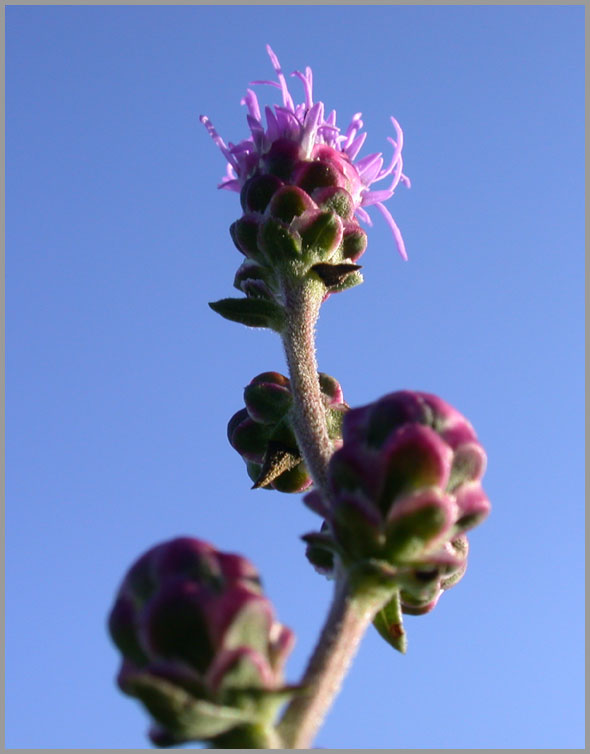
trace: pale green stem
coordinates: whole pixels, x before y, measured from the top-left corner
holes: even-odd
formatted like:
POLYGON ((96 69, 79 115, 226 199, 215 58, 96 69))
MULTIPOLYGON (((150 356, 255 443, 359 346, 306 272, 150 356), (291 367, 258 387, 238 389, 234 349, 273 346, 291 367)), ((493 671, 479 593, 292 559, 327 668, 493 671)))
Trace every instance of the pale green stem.
POLYGON ((306 281, 305 283, 295 282, 285 282, 283 289, 287 319, 286 327, 282 335, 289 371, 293 401, 293 424, 299 448, 316 488, 327 495, 327 466, 333 451, 333 446, 328 434, 325 417, 325 410, 320 389, 315 351, 315 328, 323 295, 326 290, 321 282, 306 281))
MULTIPOLYGON (((346 576, 336 579, 334 599, 319 640, 301 683, 305 688, 304 692, 295 696, 288 706, 278 728, 286 747, 298 749, 309 748, 331 705, 339 690, 364 633, 383 603, 354 596, 346 576)), ((327 466, 334 450, 326 428, 325 411, 320 389, 315 352, 315 328, 325 288, 308 280, 303 283, 285 281, 283 287, 287 325, 282 335, 288 364, 293 400, 293 422, 298 445, 315 486, 322 494, 328 505, 330 494, 327 479, 327 466)))
POLYGON ((288 706, 279 725, 278 729, 286 747, 296 749, 310 748, 314 738, 339 690, 364 634, 383 603, 355 596, 350 588, 348 580, 344 576, 336 580, 333 602, 318 643, 309 663, 301 683, 307 690, 295 697, 288 706))

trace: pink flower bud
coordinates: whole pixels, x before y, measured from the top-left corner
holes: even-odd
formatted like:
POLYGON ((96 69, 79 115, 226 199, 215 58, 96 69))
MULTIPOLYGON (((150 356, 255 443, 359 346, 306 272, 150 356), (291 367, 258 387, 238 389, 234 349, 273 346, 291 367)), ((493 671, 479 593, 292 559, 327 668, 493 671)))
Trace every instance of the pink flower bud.
POLYGON ((281 689, 283 665, 293 643, 292 632, 277 622, 271 604, 262 593, 258 573, 252 564, 241 556, 220 552, 207 543, 189 538, 179 538, 150 549, 130 569, 122 583, 109 618, 109 632, 124 657, 117 682, 123 691, 143 702, 155 720, 156 738, 174 743, 192 740, 212 740, 238 724, 258 722, 265 714, 265 694, 273 695, 281 689), (248 715, 228 714, 228 707, 233 706, 236 691, 247 693, 250 688, 252 692, 248 715))
POLYGON ((351 410, 345 415, 342 430, 343 445, 331 458, 328 473, 332 494, 330 505, 315 491, 307 495, 304 502, 325 519, 324 532, 306 537, 312 562, 324 568, 335 552, 347 567, 363 561, 384 564, 384 572, 392 573, 393 583, 399 587, 402 611, 419 615, 433 608, 443 591, 457 583, 465 571, 468 546, 465 532, 483 520, 489 512, 490 504, 480 484, 487 459, 471 425, 460 413, 436 396, 417 392, 401 391, 389 394, 372 404, 351 410))

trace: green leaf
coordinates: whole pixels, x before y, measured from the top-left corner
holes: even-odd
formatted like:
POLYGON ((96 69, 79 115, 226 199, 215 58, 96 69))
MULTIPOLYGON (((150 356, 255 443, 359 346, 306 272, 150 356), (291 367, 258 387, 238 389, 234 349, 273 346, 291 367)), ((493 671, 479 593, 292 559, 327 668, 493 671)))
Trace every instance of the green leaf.
POLYGON ((375 615, 373 623, 379 633, 389 644, 402 653, 405 653, 407 648, 407 639, 403 624, 399 592, 397 589, 392 599, 375 615))
POLYGON ((237 298, 227 298, 208 303, 211 309, 226 319, 240 323, 250 327, 265 327, 281 333, 284 326, 284 313, 282 308, 273 302, 263 299, 237 298))
POLYGON ((129 680, 128 693, 141 700, 154 719, 178 740, 206 740, 225 732, 242 723, 251 721, 252 716, 244 711, 211 703, 194 697, 178 686, 163 679, 143 672, 129 680))
POLYGON ((335 293, 344 291, 361 284, 365 281, 362 275, 359 271, 349 273, 342 282, 336 285, 330 287, 330 292, 335 293))

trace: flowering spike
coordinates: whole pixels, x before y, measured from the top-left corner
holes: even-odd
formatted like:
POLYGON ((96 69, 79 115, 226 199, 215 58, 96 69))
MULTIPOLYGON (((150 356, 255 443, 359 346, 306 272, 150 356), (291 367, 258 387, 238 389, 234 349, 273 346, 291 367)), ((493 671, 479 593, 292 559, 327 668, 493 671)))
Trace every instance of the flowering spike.
POLYGON ((399 180, 409 187, 409 180, 402 173, 403 132, 396 119, 390 118, 396 133, 396 139, 388 138, 395 148, 389 166, 384 169, 381 154, 374 154, 357 161, 367 133, 360 133, 363 123, 360 113, 355 113, 346 131, 342 134, 336 123, 336 114, 333 110, 326 116, 323 102, 313 102, 313 76, 310 68, 306 67, 305 72, 296 71, 292 74, 302 82, 305 102, 295 105, 278 58, 268 44, 266 48, 278 81, 258 80, 250 83, 270 85, 282 93, 282 104, 265 108, 266 127, 263 123, 258 98, 250 88, 241 102, 248 108, 247 120, 252 136, 235 147, 228 148, 205 116, 200 116, 209 133, 234 170, 221 184, 223 188, 239 191, 252 176, 274 171, 280 162, 280 178, 291 177, 296 166, 286 153, 299 152, 296 159, 311 162, 321 160, 332 163, 343 176, 342 187, 347 189, 353 198, 356 218, 370 225, 371 221, 365 208, 374 204, 384 216, 393 234, 401 254, 405 259, 405 249, 400 231, 388 212, 383 211, 383 202, 390 198, 399 180), (394 181, 390 189, 378 192, 371 191, 371 185, 393 173, 394 181))

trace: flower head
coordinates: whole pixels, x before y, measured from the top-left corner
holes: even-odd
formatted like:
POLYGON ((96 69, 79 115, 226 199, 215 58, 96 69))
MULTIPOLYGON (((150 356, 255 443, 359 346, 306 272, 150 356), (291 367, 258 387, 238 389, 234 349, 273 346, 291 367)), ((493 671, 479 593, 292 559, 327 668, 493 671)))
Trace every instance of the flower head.
POLYGON ((420 614, 431 611, 444 590, 457 583, 465 571, 468 546, 465 533, 488 515, 490 504, 480 484, 487 458, 470 423, 456 410, 434 395, 400 390, 385 396, 376 402, 350 411, 343 417, 343 445, 331 458, 328 471, 333 500, 329 506, 316 490, 304 498, 307 505, 324 517, 326 522, 322 533, 305 537, 311 546, 308 555, 324 571, 330 567, 329 551, 338 554, 345 566, 358 564, 380 564, 381 572, 400 588, 401 607, 405 613, 420 614))
POLYGON ((277 77, 277 81, 255 81, 251 83, 270 85, 281 92, 282 104, 264 108, 264 117, 257 97, 253 89, 248 89, 242 103, 248 108, 247 121, 251 135, 237 144, 225 143, 206 116, 199 117, 227 160, 227 171, 219 187, 243 193, 250 180, 262 176, 271 176, 278 180, 312 189, 312 196, 321 203, 321 189, 338 187, 350 196, 354 216, 369 225, 373 224, 365 208, 374 205, 381 212, 391 229, 401 256, 407 258, 404 242, 398 227, 384 203, 391 197, 400 182, 410 185, 409 179, 402 172, 403 131, 395 118, 391 117, 396 136, 387 138, 393 148, 391 159, 385 167, 382 153, 376 153, 357 159, 366 138, 360 113, 355 114, 345 132, 337 126, 335 110, 327 114, 323 102, 314 102, 312 70, 307 66, 304 73, 297 71, 292 74, 303 83, 304 99, 303 103, 295 104, 277 57, 268 45, 267 50, 277 77), (390 181, 389 187, 378 189, 373 186, 388 177, 390 181))
POLYGON ((141 700, 156 722, 149 735, 155 744, 166 745, 192 740, 211 740, 237 726, 255 722, 268 713, 268 700, 281 693, 282 666, 293 645, 293 633, 276 621, 271 604, 262 593, 259 577, 253 565, 241 556, 220 552, 206 542, 188 538, 179 538, 153 547, 136 561, 125 576, 109 618, 109 631, 123 658, 118 683, 122 691, 141 700))

